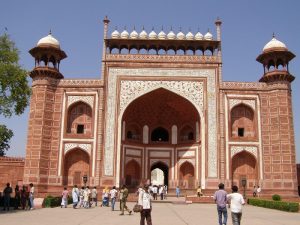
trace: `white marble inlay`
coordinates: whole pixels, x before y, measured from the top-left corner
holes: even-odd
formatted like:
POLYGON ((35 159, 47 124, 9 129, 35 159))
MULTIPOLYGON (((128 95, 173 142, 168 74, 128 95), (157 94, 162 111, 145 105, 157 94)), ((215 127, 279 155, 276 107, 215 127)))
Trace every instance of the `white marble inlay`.
POLYGON ((126 155, 141 156, 141 151, 139 150, 130 149, 126 149, 126 155))
POLYGON ((162 157, 170 157, 170 152, 160 151, 162 152, 156 151, 150 151, 150 157, 154 157, 152 158, 159 157, 157 158, 162 157))
POLYGON ((68 107, 72 104, 76 102, 80 102, 79 101, 83 102, 87 104, 92 108, 93 108, 94 102, 94 96, 88 96, 79 95, 75 96, 68 96, 68 103, 67 107, 68 107))
POLYGON ((246 151, 252 154, 257 158, 257 147, 255 146, 231 146, 230 148, 231 154, 231 158, 235 155, 243 151, 246 151))
MULTIPOLYGON (((216 142, 217 138, 216 119, 216 82, 215 78, 216 74, 214 69, 197 69, 193 70, 185 69, 157 69, 153 68, 137 69, 110 68, 108 74, 108 87, 106 111, 107 120, 106 120, 104 164, 104 174, 109 176, 113 175, 115 141, 115 133, 116 121, 120 122, 120 118, 122 117, 122 113, 119 114, 119 118, 116 117, 117 98, 117 76, 139 77, 147 77, 155 78, 166 77, 171 80, 174 77, 182 77, 207 78, 207 98, 208 133, 208 177, 217 177, 217 155, 216 142)), ((202 118, 204 109, 203 102, 204 96, 203 89, 200 88, 205 84, 202 80, 198 82, 194 81, 141 81, 137 82, 133 81, 129 85, 138 84, 142 84, 142 82, 146 82, 147 84, 140 86, 148 88, 148 91, 140 90, 137 94, 130 91, 128 97, 122 98, 120 100, 120 107, 123 111, 127 108, 125 106, 140 96, 158 88, 165 88, 176 93, 190 101, 197 109, 202 118), (151 82, 155 82, 155 87, 151 86, 151 82), (191 95, 187 92, 190 87, 191 95), (180 84, 183 82, 187 82, 184 84, 180 84), (199 92, 195 93, 196 89, 199 92), (171 84, 175 85, 173 88, 171 84), (200 97, 195 95, 199 95, 203 97, 200 97)), ((121 136, 118 138, 117 149, 117 178, 119 173, 120 153, 120 144, 121 136)), ((120 93, 124 93, 125 90, 120 89, 120 93)))
POLYGON ((256 107, 255 104, 255 100, 253 99, 254 100, 238 99, 229 99, 229 104, 230 110, 235 106, 239 104, 244 104, 251 107, 255 112, 256 107))
POLYGON ((65 152, 65 154, 69 151, 75 148, 79 148, 85 151, 90 155, 91 151, 91 144, 74 143, 73 143, 69 143, 65 144, 64 154, 65 152))
POLYGON ((194 157, 195 155, 195 151, 178 151, 178 156, 179 158, 188 157, 194 157))

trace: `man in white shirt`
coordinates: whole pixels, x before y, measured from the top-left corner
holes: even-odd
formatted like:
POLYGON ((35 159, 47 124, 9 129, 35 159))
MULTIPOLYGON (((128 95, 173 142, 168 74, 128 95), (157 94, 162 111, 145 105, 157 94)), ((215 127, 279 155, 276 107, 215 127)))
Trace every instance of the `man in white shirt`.
POLYGON ((158 188, 155 184, 152 189, 153 193, 153 196, 154 200, 157 200, 158 188))
POLYGON ((149 194, 149 189, 148 185, 145 185, 143 190, 139 191, 138 204, 142 206, 141 216, 140 225, 145 225, 145 218, 147 222, 147 225, 152 225, 151 213, 152 207, 151 201, 152 197, 150 193, 149 194))
POLYGON ((114 211, 114 208, 117 196, 118 191, 117 191, 115 186, 113 186, 112 190, 110 190, 111 205, 112 211, 114 211))
POLYGON ((232 193, 227 195, 227 198, 230 202, 232 220, 232 224, 235 225, 240 225, 242 214, 242 205, 246 204, 245 203, 245 202, 242 195, 238 193, 238 187, 236 186, 232 186, 232 193))

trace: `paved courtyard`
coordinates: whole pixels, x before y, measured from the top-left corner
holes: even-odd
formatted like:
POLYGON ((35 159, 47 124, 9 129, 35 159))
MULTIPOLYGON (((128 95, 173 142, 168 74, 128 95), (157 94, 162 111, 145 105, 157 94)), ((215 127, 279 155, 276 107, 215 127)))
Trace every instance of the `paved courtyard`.
MULTIPOLYGON (((20 211, 0 212, 0 225, 17 225, 21 224, 36 225, 138 225, 140 218, 139 214, 119 216, 120 211, 111 211, 111 209, 106 207, 102 208, 100 207, 88 209, 78 209, 74 210, 70 204, 69 208, 64 209, 58 208, 52 208, 38 209, 31 211, 20 211)), ((201 224, 214 225, 218 225, 217 218, 216 206, 211 204, 196 204, 184 205, 168 203, 154 203, 152 215, 153 225, 197 225, 201 224)), ((300 217, 300 213, 291 213, 255 207, 248 205, 244 207, 242 222, 243 225, 299 225, 300 217)), ((229 217, 228 225, 232 225, 230 214, 229 217)), ((133 203, 129 203, 128 206, 133 207, 133 203)), ((120 205, 116 205, 117 210, 120 205)))

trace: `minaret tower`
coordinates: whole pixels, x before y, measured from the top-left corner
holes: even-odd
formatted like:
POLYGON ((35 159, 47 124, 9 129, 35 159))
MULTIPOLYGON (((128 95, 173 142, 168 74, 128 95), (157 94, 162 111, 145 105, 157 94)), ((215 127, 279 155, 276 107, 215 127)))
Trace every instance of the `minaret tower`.
POLYGON ((265 72, 259 81, 265 83, 264 92, 260 93, 260 97, 261 103, 260 108, 262 125, 261 134, 263 139, 262 144, 262 156, 261 161, 263 175, 259 185, 263 186, 267 194, 267 189, 272 189, 278 193, 288 196, 297 196, 297 187, 295 153, 294 128, 293 122, 292 99, 291 83, 295 78, 289 71, 289 63, 295 56, 287 47, 284 43, 276 39, 273 34, 273 38, 264 46, 263 51, 257 58, 258 62, 262 63, 265 72))
POLYGON ((288 50, 285 44, 275 38, 274 33, 273 36, 272 40, 265 45, 263 49, 263 52, 258 56, 256 60, 261 63, 263 64, 264 72, 264 74, 260 80, 260 82, 264 82, 285 81, 292 82, 295 78, 294 76, 289 73, 289 66, 288 68, 289 63, 295 56, 293 53, 288 50))
POLYGON ((32 48, 29 52, 35 59, 35 68, 30 72, 30 76, 34 79, 37 77, 44 76, 59 79, 63 78, 63 76, 59 71, 59 69, 60 61, 67 57, 67 56, 64 51, 61 50, 60 47, 58 40, 53 37, 50 31, 48 36, 45 37, 39 40, 36 47, 32 48))
POLYGON ((62 179, 57 176, 59 168, 58 167, 59 132, 62 122, 60 105, 62 105, 63 97, 63 89, 58 88, 59 81, 64 77, 59 71, 59 67, 61 60, 67 57, 64 51, 61 50, 58 40, 54 38, 50 32, 47 36, 39 40, 36 46, 28 52, 35 58, 35 66, 29 75, 33 79, 32 86, 32 93, 30 101, 30 114, 27 137, 26 157, 24 173, 24 184, 33 183, 39 196, 43 196, 44 194, 49 192, 48 187, 50 185, 61 185, 62 179))

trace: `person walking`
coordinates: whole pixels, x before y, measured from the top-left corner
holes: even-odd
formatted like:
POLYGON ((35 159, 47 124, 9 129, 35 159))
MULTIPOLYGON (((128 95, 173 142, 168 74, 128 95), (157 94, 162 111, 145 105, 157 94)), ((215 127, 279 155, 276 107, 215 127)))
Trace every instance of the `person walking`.
POLYGON ((79 194, 79 188, 78 190, 77 185, 74 185, 74 186, 72 190, 72 195, 73 205, 73 209, 76 209, 77 204, 78 206, 79 194))
POLYGON ((257 196, 260 197, 261 189, 261 187, 259 185, 257 188, 257 196))
POLYGON ((197 196, 199 197, 203 196, 202 190, 200 184, 197 189, 197 196))
POLYGON ((180 196, 180 189, 178 185, 175 190, 176 194, 176 197, 179 198, 180 196))
POLYGON ((34 208, 34 192, 35 192, 33 183, 30 183, 29 187, 30 186, 29 196, 30 206, 30 210, 33 210, 34 208))
POLYGON ((258 187, 254 186, 253 191, 253 197, 256 197, 257 195, 257 188, 258 187))
POLYGON ((152 197, 150 193, 149 192, 149 186, 146 184, 143 189, 139 191, 138 201, 138 205, 140 205, 142 206, 142 210, 140 214, 141 215, 140 224, 141 225, 145 225, 145 218, 147 222, 147 225, 152 225, 152 220, 151 216, 152 206, 151 201, 152 197))
POLYGON ((16 185, 15 190, 15 205, 14 209, 16 210, 19 209, 21 197, 21 193, 18 185, 16 185))
POLYGON ((114 212, 114 208, 118 192, 119 191, 117 191, 115 186, 113 186, 113 187, 110 191, 111 205, 112 212, 113 210, 114 212))
POLYGON ((164 186, 162 185, 159 186, 159 191, 160 199, 163 200, 164 198, 164 186))
POLYGON ((227 195, 228 200, 230 200, 231 215, 232 219, 232 224, 235 225, 240 225, 242 216, 242 205, 246 204, 245 203, 243 196, 239 193, 238 192, 238 187, 236 186, 232 186, 232 193, 227 195))
POLYGON ((95 186, 92 190, 91 195, 92 201, 92 205, 94 202, 96 207, 97 205, 97 190, 95 186))
POLYGON ((8 212, 10 209, 10 201, 11 197, 12 189, 10 186, 10 183, 7 183, 5 189, 3 190, 4 198, 4 206, 3 211, 7 210, 8 212))
POLYGON ((64 187, 64 189, 62 193, 62 195, 61 208, 67 208, 68 200, 68 194, 67 187, 64 187))
POLYGON ((227 193, 224 189, 224 185, 225 184, 221 183, 219 185, 219 190, 215 192, 214 197, 215 202, 217 205, 217 209, 218 215, 219 225, 226 225, 227 223, 227 210, 226 206, 227 200, 227 193), (222 220, 222 215, 223 217, 223 223, 222 220))
POLYGON ((28 196, 27 189, 25 185, 22 186, 21 195, 21 205, 23 210, 25 210, 26 204, 26 200, 27 202, 28 196))
POLYGON ((79 191, 79 207, 83 207, 84 205, 84 188, 83 185, 79 191))
POLYGON ((152 188, 153 194, 154 201, 155 200, 157 200, 158 188, 155 184, 152 188))
POLYGON ((129 192, 125 185, 123 185, 121 190, 120 191, 120 200, 121 214, 119 215, 124 215, 124 210, 128 211, 129 215, 131 215, 132 211, 128 209, 127 205, 126 204, 128 196, 128 192, 129 192))

